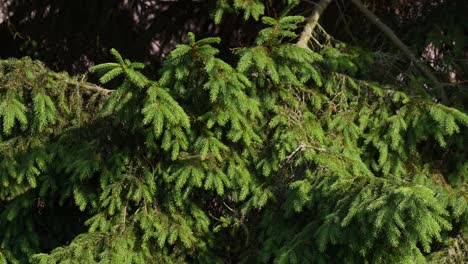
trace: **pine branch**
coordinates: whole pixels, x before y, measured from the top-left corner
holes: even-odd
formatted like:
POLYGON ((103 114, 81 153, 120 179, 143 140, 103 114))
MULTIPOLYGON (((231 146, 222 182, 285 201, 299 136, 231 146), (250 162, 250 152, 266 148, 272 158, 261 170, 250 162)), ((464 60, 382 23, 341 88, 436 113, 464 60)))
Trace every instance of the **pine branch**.
POLYGON ((317 25, 320 18, 320 17, 324 11, 333 0, 321 0, 317 5, 313 12, 312 13, 307 19, 307 21, 303 31, 300 36, 298 43, 297 41, 297 46, 305 48, 307 48, 307 45, 312 36, 313 31, 317 25))
POLYGON ((107 95, 113 92, 114 92, 114 90, 110 90, 91 83, 74 81, 72 80, 67 80, 67 83, 74 85, 78 85, 77 86, 86 90, 87 90, 100 93, 107 95))
POLYGON ((352 3, 373 23, 400 49, 409 59, 415 63, 415 64, 427 78, 433 82, 435 86, 439 89, 441 98, 442 98, 443 102, 447 102, 448 100, 447 96, 444 90, 442 84, 438 80, 436 76, 432 73, 431 69, 419 60, 413 53, 398 37, 389 27, 380 20, 377 16, 364 6, 364 4, 359 0, 351 0, 352 3))
POLYGON ((306 149, 307 146, 303 143, 300 143, 298 147, 291 153, 287 156, 286 161, 286 163, 290 163, 290 162, 295 155, 299 152, 305 149, 306 149))
POLYGON ((88 82, 80 81, 68 78, 64 79, 62 75, 58 73, 52 72, 51 71, 50 75, 55 78, 61 80, 70 85, 72 85, 91 92, 97 92, 106 95, 108 95, 115 91, 114 90, 110 90, 94 84, 88 82))

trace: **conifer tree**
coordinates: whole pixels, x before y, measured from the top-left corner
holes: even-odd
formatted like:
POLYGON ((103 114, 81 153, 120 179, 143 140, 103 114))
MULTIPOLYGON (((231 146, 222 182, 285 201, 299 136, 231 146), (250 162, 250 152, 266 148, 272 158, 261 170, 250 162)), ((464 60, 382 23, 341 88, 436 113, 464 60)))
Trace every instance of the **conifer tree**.
POLYGON ((277 17, 264 16, 265 1, 219 1, 212 18, 219 24, 225 12, 237 12, 247 20, 257 20, 263 26, 253 44, 236 49, 230 57, 216 47, 223 40, 217 37, 198 38, 193 32, 165 58, 156 78, 149 78, 143 72, 145 64, 131 61, 114 49, 110 51, 115 61, 92 66, 90 74, 99 78, 99 85, 87 82, 85 77, 53 72, 40 62, 28 58, 0 60, 0 263, 418 263, 466 260, 466 226, 468 212, 465 177, 468 172, 466 141, 468 117, 464 104, 443 103, 434 83, 423 74, 415 74, 400 82, 391 82, 379 77, 373 67, 379 58, 376 52, 331 39, 319 48, 295 45, 305 18, 292 13, 299 1, 284 1, 285 11, 277 17))

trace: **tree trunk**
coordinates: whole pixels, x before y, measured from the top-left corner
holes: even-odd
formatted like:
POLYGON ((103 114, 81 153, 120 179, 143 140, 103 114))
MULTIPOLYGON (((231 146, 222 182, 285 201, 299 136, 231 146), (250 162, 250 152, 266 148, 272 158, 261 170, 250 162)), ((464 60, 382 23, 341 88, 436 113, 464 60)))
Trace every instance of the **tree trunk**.
POLYGON ((417 58, 412 52, 396 35, 389 27, 380 20, 377 16, 364 6, 364 4, 359 0, 351 0, 352 3, 374 24, 400 49, 409 59, 415 63, 415 64, 428 79, 432 81, 439 90, 441 98, 446 103, 448 99, 443 87, 440 83, 437 78, 432 72, 432 70, 417 58))

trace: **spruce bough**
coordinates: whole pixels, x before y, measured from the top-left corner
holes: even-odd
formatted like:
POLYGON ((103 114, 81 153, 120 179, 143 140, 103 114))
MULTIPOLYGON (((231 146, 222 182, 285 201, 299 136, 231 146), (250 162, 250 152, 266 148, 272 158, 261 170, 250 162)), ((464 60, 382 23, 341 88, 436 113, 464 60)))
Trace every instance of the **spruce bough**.
MULTIPOLYGON (((252 46, 234 50, 237 60, 228 62, 222 59, 216 46, 221 38, 196 39, 193 33, 188 33, 188 43, 177 46, 163 62, 158 80, 150 80, 139 71, 146 65, 124 59, 116 50, 112 50, 115 61, 90 68, 104 86, 115 87, 107 90, 63 73, 52 72, 39 62, 25 59, 0 60, 0 263, 216 263, 231 262, 257 263, 422 263, 443 254, 443 245, 465 240, 463 233, 467 218, 466 187, 467 159, 463 154, 468 116, 462 110, 437 103, 421 78, 415 78, 400 86, 377 82, 370 77, 373 53, 338 43, 316 51, 293 44, 303 17, 283 15, 279 18, 261 17, 264 27, 252 46), (454 153, 453 164, 438 164, 434 151, 454 153)), ((263 11, 254 0, 253 6, 238 4, 235 8, 245 10, 245 17, 259 18, 263 11)), ((221 20, 223 8, 215 14, 215 20, 221 20)))

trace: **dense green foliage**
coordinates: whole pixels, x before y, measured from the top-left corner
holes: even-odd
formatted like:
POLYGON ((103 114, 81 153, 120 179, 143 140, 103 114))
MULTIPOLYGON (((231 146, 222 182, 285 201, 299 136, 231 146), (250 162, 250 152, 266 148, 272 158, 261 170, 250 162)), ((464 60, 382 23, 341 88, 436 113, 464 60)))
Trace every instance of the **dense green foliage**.
MULTIPOLYGON (((468 120, 466 105, 466 86, 454 84, 448 92, 448 102, 442 103, 431 83, 415 71, 401 72, 396 77, 381 71, 381 66, 403 64, 381 54, 328 37, 327 42, 312 49, 298 47, 294 43, 305 17, 292 15, 297 1, 284 1, 285 9, 278 17, 266 17, 264 1, 219 1, 212 13, 215 22, 220 23, 225 13, 237 13, 262 25, 254 42, 229 54, 216 48, 223 39, 215 37, 197 39, 194 33, 187 33, 187 43, 178 45, 163 61, 155 80, 142 73, 145 64, 124 59, 117 50, 110 50, 115 61, 94 66, 90 70, 108 90, 86 82, 86 76, 73 76, 52 71, 39 62, 28 58, 0 60, 0 263, 217 263, 387 263, 464 262, 467 258, 466 224, 468 219, 466 184, 468 165, 466 144, 468 120)), ((449 57, 438 66, 440 73, 455 72, 462 77, 468 70, 449 57)), ((435 44, 447 48, 448 41, 435 44)), ((454 49, 461 53, 458 43, 454 49)))

